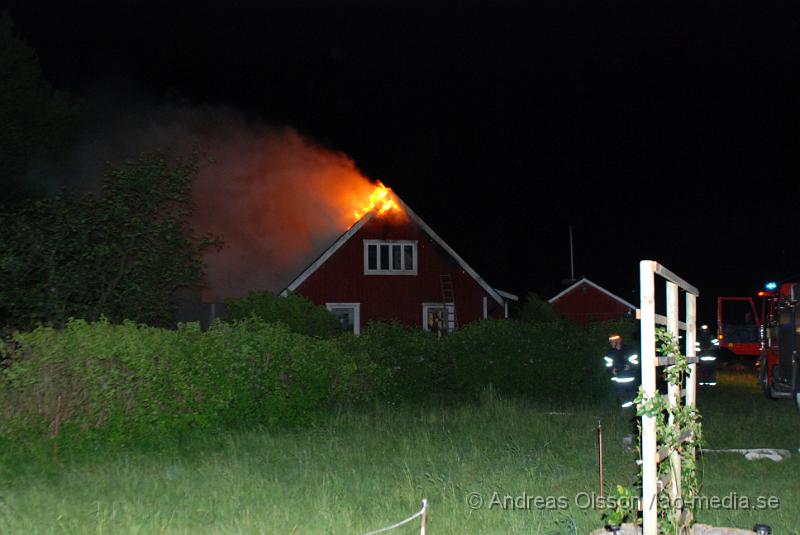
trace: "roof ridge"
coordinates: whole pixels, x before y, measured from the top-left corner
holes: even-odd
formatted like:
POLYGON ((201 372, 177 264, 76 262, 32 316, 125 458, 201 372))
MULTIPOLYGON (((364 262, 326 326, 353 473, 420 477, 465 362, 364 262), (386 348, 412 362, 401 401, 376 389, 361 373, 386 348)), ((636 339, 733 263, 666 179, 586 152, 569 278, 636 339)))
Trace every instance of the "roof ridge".
MULTIPOLYGON (((504 302, 503 297, 492 287, 459 255, 392 190, 395 199, 411 219, 427 234, 445 250, 492 298, 500 304, 504 302)), ((375 216, 378 206, 374 207, 343 233, 304 270, 287 285, 280 295, 286 295, 290 292, 294 291, 311 275, 371 219, 375 216)))

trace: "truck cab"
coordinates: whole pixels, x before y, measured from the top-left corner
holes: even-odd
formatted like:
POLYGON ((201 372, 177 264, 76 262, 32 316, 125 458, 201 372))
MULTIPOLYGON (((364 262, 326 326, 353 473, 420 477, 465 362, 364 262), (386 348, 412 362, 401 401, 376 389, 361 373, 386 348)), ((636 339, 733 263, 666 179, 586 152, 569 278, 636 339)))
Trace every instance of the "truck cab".
POLYGON ((718 297, 717 304, 717 337, 720 348, 736 355, 758 357, 760 353, 760 332, 763 327, 753 297, 727 297, 718 297))
POLYGON ((800 281, 777 284, 758 294, 764 298, 763 317, 763 327, 761 331, 761 346, 759 360, 759 380, 766 396, 770 398, 792 398, 799 410, 800 408, 800 281))

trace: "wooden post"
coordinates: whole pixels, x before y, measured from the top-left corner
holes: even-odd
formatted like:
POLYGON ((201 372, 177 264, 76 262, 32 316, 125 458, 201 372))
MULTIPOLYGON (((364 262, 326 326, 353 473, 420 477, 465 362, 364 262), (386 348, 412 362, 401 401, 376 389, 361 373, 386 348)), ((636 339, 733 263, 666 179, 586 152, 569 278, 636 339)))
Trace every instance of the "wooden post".
POLYGON ((421 522, 420 535, 426 535, 427 512, 427 499, 423 498, 422 503, 422 509, 421 522))
POLYGON ((54 425, 54 433, 53 454, 55 460, 58 456, 58 438, 60 433, 61 417, 62 396, 59 394, 57 398, 55 418, 54 425))
MULTIPOLYGON (((675 342, 679 344, 679 289, 677 284, 671 281, 667 281, 667 330, 672 336, 675 342)), ((680 483, 681 485, 681 457, 679 451, 672 451, 669 456, 670 472, 670 482, 669 495, 672 507, 678 506, 681 495, 680 483)), ((671 410, 680 404, 681 390, 682 384, 677 385, 670 383, 668 386, 668 401, 671 410)), ((672 429, 676 424, 671 413, 668 424, 672 429)), ((677 429, 675 433, 680 434, 680 429, 677 429)), ((676 514, 680 514, 679 509, 676 514)))
MULTIPOLYGON (((686 355, 689 360, 697 356, 695 343, 697 339, 696 330, 696 296, 688 292, 686 294, 686 355)), ((697 363, 689 364, 690 374, 686 381, 686 406, 696 406, 697 390, 697 363)))
MULTIPOLYGON (((640 330, 642 386, 645 396, 649 399, 656 395, 655 322, 654 284, 655 261, 642 260, 640 264, 640 305, 641 315, 640 330)), ((643 475, 642 496, 643 520, 643 535, 657 535, 658 528, 657 523, 657 469, 656 418, 648 416, 642 416, 642 471, 643 475)))
MULTIPOLYGON (((686 341, 687 345, 686 352, 687 358, 691 359, 696 357, 696 295, 686 292, 686 341)), ((689 366, 690 373, 686 380, 686 407, 696 407, 697 393, 697 373, 698 367, 696 363, 691 363, 689 366)), ((687 456, 692 459, 696 459, 696 449, 693 447, 684 452, 684 457, 687 456)), ((690 514, 692 510, 684 509, 683 514, 690 514)), ((691 522, 691 516, 688 521, 691 522)))
POLYGON ((604 498, 604 478, 603 455, 603 442, 602 427, 600 422, 598 419, 598 430, 599 452, 599 494, 600 498, 604 498))

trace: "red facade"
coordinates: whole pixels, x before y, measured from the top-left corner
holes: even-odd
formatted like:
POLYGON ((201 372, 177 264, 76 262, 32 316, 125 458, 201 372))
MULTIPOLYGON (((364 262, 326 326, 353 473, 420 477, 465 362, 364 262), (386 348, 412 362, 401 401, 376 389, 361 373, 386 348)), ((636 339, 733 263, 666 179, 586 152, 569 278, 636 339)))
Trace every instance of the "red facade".
POLYGON ((583 279, 561 294, 550 300, 552 306, 558 314, 578 323, 585 325, 590 322, 620 319, 635 312, 635 307, 585 279, 583 279))
POLYGON ((423 303, 435 304, 444 302, 440 275, 449 275, 452 282, 452 299, 455 304, 456 318, 460 325, 484 318, 484 299, 488 316, 499 318, 504 317, 504 305, 471 275, 465 265, 449 254, 442 242, 435 239, 412 217, 375 217, 369 219, 298 285, 295 291, 319 305, 334 303, 358 303, 360 307, 360 323, 362 327, 372 320, 397 320, 409 326, 423 326, 423 303), (364 240, 416 242, 416 274, 367 274, 364 240))

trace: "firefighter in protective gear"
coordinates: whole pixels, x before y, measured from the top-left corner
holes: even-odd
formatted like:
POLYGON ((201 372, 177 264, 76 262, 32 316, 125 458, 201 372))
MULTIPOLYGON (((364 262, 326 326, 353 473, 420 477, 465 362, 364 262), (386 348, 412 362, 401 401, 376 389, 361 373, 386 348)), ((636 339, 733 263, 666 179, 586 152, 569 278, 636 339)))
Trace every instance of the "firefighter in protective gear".
POLYGON ((641 378, 639 357, 635 350, 624 344, 621 334, 613 333, 609 338, 610 349, 604 358, 606 368, 609 374, 621 406, 625 408, 633 406, 641 383, 641 378))

